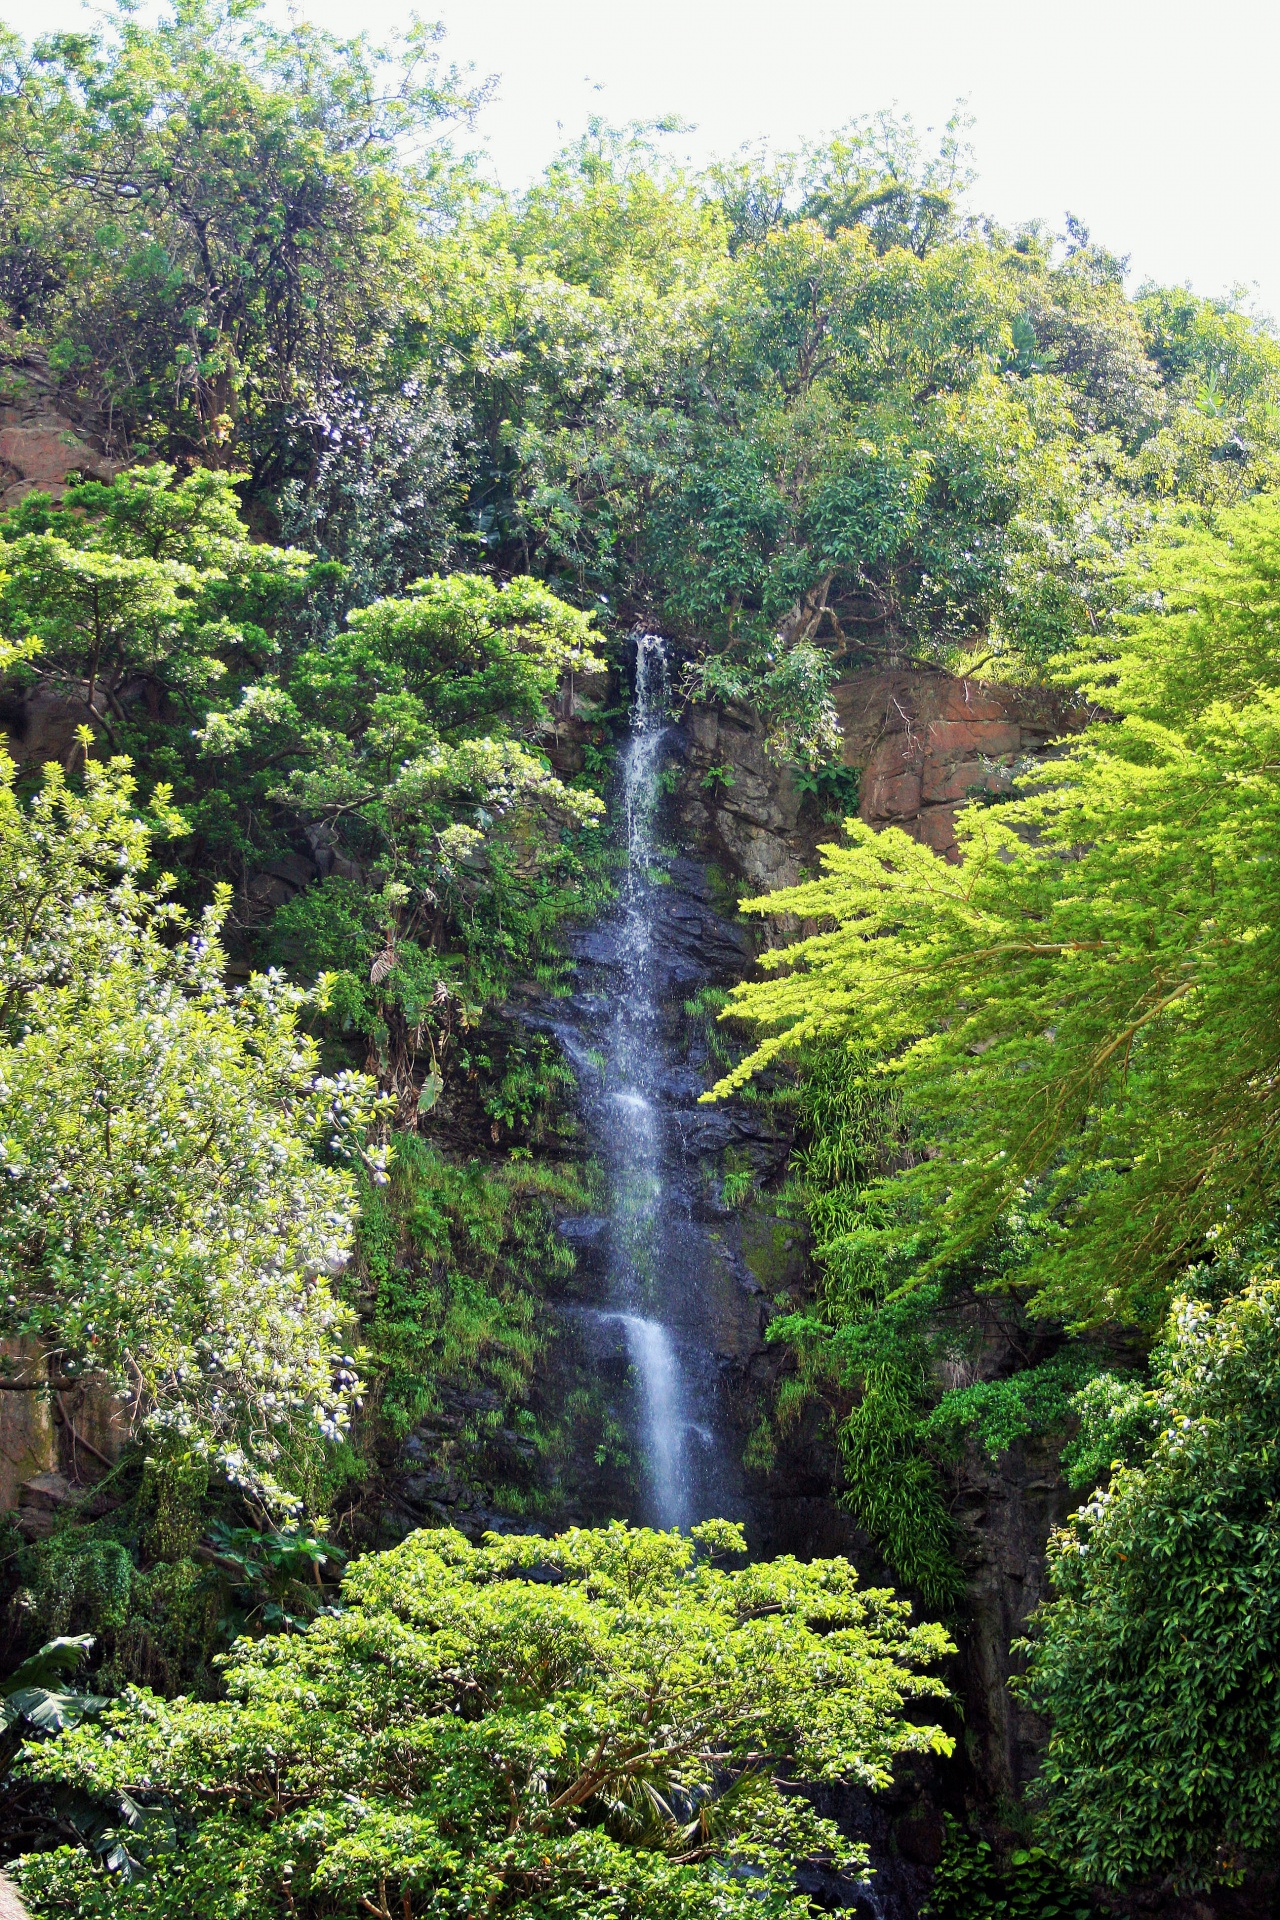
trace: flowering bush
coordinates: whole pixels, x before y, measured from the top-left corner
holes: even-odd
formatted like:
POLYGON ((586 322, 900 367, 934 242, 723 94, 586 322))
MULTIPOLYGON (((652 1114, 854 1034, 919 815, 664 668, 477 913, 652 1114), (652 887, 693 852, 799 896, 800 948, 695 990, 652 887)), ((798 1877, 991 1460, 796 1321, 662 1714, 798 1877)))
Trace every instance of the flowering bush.
POLYGON ((7 1282, 0 1333, 39 1339, 53 1384, 93 1376, 114 1386, 152 1436, 207 1455, 269 1498, 285 1497, 274 1472, 284 1446, 298 1436, 339 1433, 356 1376, 342 1349, 347 1319, 329 1284, 349 1256, 354 1208, 351 1174, 328 1160, 367 1156, 361 1142, 371 1111, 371 1083, 354 1074, 317 1078, 315 1049, 297 1025, 306 996, 270 973, 228 990, 218 938, 223 900, 195 923, 141 878, 152 833, 134 814, 127 762, 88 766, 84 794, 72 792, 55 766, 29 807, 14 792, 12 762, 0 756, 0 1260, 7 1282))

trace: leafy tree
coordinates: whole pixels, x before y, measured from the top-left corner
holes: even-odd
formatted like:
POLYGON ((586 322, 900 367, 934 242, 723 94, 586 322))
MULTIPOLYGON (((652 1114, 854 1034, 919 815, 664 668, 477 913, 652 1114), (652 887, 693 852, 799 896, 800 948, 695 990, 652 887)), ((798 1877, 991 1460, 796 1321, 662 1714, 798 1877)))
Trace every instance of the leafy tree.
POLYGON ((343 42, 300 22, 281 31, 266 24, 259 11, 214 0, 182 0, 154 26, 145 26, 126 8, 103 30, 49 35, 29 49, 7 34, 0 80, 0 142, 6 182, 10 299, 49 342, 56 362, 119 415, 124 444, 197 451, 214 462, 231 434, 257 479, 283 477, 290 410, 324 376, 352 372, 384 352, 417 253, 418 223, 447 197, 448 171, 432 142, 441 123, 475 106, 456 74, 438 68, 437 29, 416 25, 392 55, 359 38, 343 42))
POLYGON ((1232 307, 1157 288, 1127 300, 1119 263, 1074 222, 1061 249, 1041 230, 980 229, 962 206, 973 170, 959 117, 928 154, 911 124, 882 114, 788 156, 750 156, 694 177, 662 151, 672 124, 590 128, 517 200, 482 192, 436 138, 478 95, 438 68, 430 32, 412 41, 403 86, 374 49, 187 0, 170 21, 14 48, 0 126, 12 156, 9 244, 0 251, 13 305, 92 399, 154 446, 246 468, 255 503, 318 552, 353 568, 344 594, 312 597, 302 620, 320 638, 341 612, 475 546, 507 572, 533 572, 577 605, 604 603, 612 617, 659 619, 695 654, 694 691, 759 702, 784 756, 821 760, 835 745, 826 678, 840 660, 931 658, 975 646, 1034 666, 1098 625, 1117 563, 1156 504, 1232 505, 1275 478, 1278 360, 1267 330, 1232 307))
POLYGON ((293 1636, 236 1648, 228 1663, 229 1701, 205 1705, 135 1696, 105 1714, 101 1732, 79 1729, 26 1762, 36 1776, 169 1808, 177 1842, 133 1878, 96 1871, 88 1855, 67 1850, 25 1861, 22 1888, 40 1913, 169 1915, 200 1909, 266 1914, 411 1916, 449 1912, 634 1916, 803 1914, 809 1903, 794 1892, 794 1860, 811 1854, 853 1865, 860 1857, 790 1782, 848 1778, 883 1786, 898 1753, 949 1750, 947 1735, 903 1716, 906 1701, 941 1697, 941 1682, 921 1672, 950 1648, 939 1628, 907 1625, 907 1608, 884 1591, 860 1592, 847 1562, 782 1560, 727 1572, 706 1556, 743 1547, 739 1528, 708 1521, 689 1538, 622 1527, 543 1538, 496 1538, 475 1549, 452 1530, 416 1534, 393 1551, 355 1563, 344 1580, 345 1606, 293 1636))
POLYGON ((355 610, 323 646, 302 651, 279 681, 247 685, 237 708, 210 714, 199 738, 208 755, 311 831, 328 864, 347 868, 287 909, 279 924, 295 959, 314 960, 316 971, 339 962, 335 1011, 374 1042, 380 1069, 409 1118, 424 1096, 413 1071, 418 1054, 429 1050, 437 1077, 444 1038, 472 1018, 456 996, 464 983, 479 999, 518 953, 517 931, 544 932, 567 902, 554 880, 573 881, 582 864, 561 831, 594 826, 603 809, 597 794, 561 783, 529 740, 562 673, 597 667, 590 615, 576 612, 529 578, 499 586, 484 576, 460 574, 419 582, 408 597, 355 610), (462 921, 477 957, 474 978, 461 983, 439 954, 443 927, 462 921))
POLYGON ((1156 1434, 1132 1465, 1120 1467, 1052 1543, 1050 1567, 1056 1597, 1035 1617, 1027 1692, 1052 1728, 1041 1779, 1045 1839, 1086 1878, 1113 1886, 1152 1880, 1183 1889, 1239 1880, 1252 1859, 1274 1860, 1280 1803, 1275 1645, 1280 1623, 1280 1550, 1275 1521, 1280 1469, 1276 1440, 1280 1375, 1280 1274, 1269 1238, 1191 1276, 1198 1287, 1176 1305, 1144 1411, 1156 1434), (1235 1289, 1214 1308, 1226 1275, 1235 1289))
POLYGON ((959 108, 948 121, 933 153, 926 154, 913 118, 887 110, 856 119, 832 136, 806 143, 796 152, 772 154, 765 148, 746 148, 733 160, 712 165, 705 186, 729 219, 734 247, 757 241, 777 227, 816 218, 830 234, 856 226, 866 227, 879 253, 903 247, 919 255, 961 235, 969 224, 961 205, 975 178, 973 150, 965 137, 972 123, 959 108))
POLYGON ((147 721, 176 708, 188 723, 201 712, 211 690, 229 672, 252 673, 276 650, 269 628, 303 588, 308 556, 250 541, 239 515, 235 476, 203 468, 179 478, 174 467, 158 463, 128 470, 109 486, 95 482, 72 487, 56 508, 45 494, 33 493, 0 520, 0 629, 28 643, 10 678, 17 686, 34 681, 83 706, 86 723, 102 727, 113 744, 149 745, 147 721))
MULTIPOLYGON (((328 1283, 348 1257, 352 1231, 352 1177, 317 1158, 316 1147, 362 1159, 371 1088, 358 1076, 317 1079, 315 1049, 298 1029, 306 996, 271 974, 229 992, 218 935, 225 899, 192 924, 159 887, 143 885, 152 834, 134 812, 126 762, 87 763, 83 793, 71 790, 55 767, 29 807, 18 801, 7 755, 0 763, 0 1154, 5 1178, 0 1244, 8 1291, 0 1331, 41 1341, 48 1364, 34 1380, 9 1364, 9 1382, 36 1390, 90 1377, 116 1389, 157 1446, 205 1454, 270 1499, 284 1499, 290 1454, 342 1429, 355 1376, 341 1350, 348 1319, 328 1283)), ((179 827, 158 794, 160 824, 179 827)))
POLYGON ((1058 773, 1025 799, 960 815, 964 864, 951 867, 896 829, 881 835, 850 822, 847 847, 827 849, 824 878, 752 905, 835 922, 833 929, 767 958, 777 977, 741 990, 733 1010, 752 1014, 770 1034, 720 1086, 738 1085, 775 1053, 824 1033, 877 1049, 912 1113, 918 1161, 894 1181, 941 1229, 935 1260, 962 1258, 1004 1219, 1039 1214, 1045 1234, 1018 1274, 1041 1308, 1079 1324, 1120 1317, 1159 1327, 1176 1273, 1205 1251, 1218 1224, 1263 1216, 1276 1192, 1274 1125, 1273 865, 1267 852, 1277 831, 1276 741, 1280 707, 1273 634, 1280 515, 1264 500, 1223 521, 1223 536, 1192 537, 1172 559, 1158 549, 1143 585, 1168 584, 1161 610, 1137 615, 1082 673, 1124 711, 1122 721, 1093 728, 1058 773))

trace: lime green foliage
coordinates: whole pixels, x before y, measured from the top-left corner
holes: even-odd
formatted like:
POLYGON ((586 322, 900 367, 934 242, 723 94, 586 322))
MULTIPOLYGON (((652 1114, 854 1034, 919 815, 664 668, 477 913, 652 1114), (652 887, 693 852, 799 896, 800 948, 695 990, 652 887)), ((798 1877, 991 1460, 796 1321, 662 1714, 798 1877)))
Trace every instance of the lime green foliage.
POLYGON ((1280 923, 1270 851, 1280 828, 1280 676, 1275 648, 1280 511, 1268 500, 1225 516, 1221 535, 1187 535, 1172 562, 1161 546, 1151 556, 1150 588, 1169 580, 1170 607, 1136 616, 1081 669, 1125 711, 1120 723, 1096 727, 1033 796, 960 816, 964 865, 951 866, 895 829, 881 835, 852 822, 849 846, 826 852, 824 878, 751 905, 832 920, 835 929, 767 958, 778 977, 740 990, 733 1011, 753 1016, 770 1035, 720 1086, 727 1091, 775 1055, 822 1033, 883 1050, 885 1075, 910 1110, 921 1157, 893 1186, 939 1228, 936 1260, 964 1258, 1001 1220, 1038 1216, 1043 1232, 1019 1274, 1041 1309, 1081 1324, 1116 1316, 1158 1326, 1175 1272, 1208 1246, 1219 1221, 1259 1217, 1275 1190, 1276 925, 1280 923))
POLYGON ((296 595, 309 562, 306 554, 251 543, 239 518, 234 475, 200 469, 179 480, 174 467, 160 464, 128 471, 110 486, 93 483, 73 487, 57 507, 35 492, 0 519, 0 632, 39 644, 23 674, 83 702, 85 720, 104 727, 114 746, 141 694, 196 701, 236 662, 270 647, 262 623, 296 595))
POLYGON ((948 1816, 948 1841, 922 1913, 924 1920, 1101 1920, 1100 1912, 1040 1846, 1024 1846, 998 1851, 988 1842, 967 1833, 948 1816))
POLYGON ((241 991, 228 992, 218 934, 225 901, 194 925, 157 890, 141 885, 152 836, 134 813, 127 763, 87 764, 83 794, 71 791, 55 767, 29 806, 15 796, 12 762, 0 755, 0 1138, 6 1189, 0 1243, 8 1293, 2 1331, 42 1340, 53 1379, 95 1377, 115 1386, 157 1445, 206 1455, 271 1498, 284 1497, 275 1475, 290 1450, 341 1431, 353 1376, 343 1365, 341 1347, 347 1317, 324 1277, 342 1266, 352 1242, 352 1176, 316 1158, 316 1147, 378 1167, 360 1144, 371 1115, 369 1083, 358 1076, 317 1079, 315 1051, 298 1029, 305 997, 276 976, 254 976, 241 991))
POLYGON ((947 1736, 904 1715, 906 1703, 940 1698, 942 1683, 922 1671, 950 1649, 938 1627, 909 1627, 906 1608, 885 1592, 860 1592, 847 1562, 782 1560, 728 1573, 708 1556, 743 1547, 739 1528, 708 1521, 689 1538, 613 1527, 546 1538, 494 1538, 477 1550, 452 1531, 416 1534, 392 1552, 355 1563, 344 1580, 345 1607, 296 1635, 236 1648, 228 1664, 229 1701, 203 1705, 136 1695, 106 1715, 101 1732, 80 1729, 26 1762, 29 1775, 80 1787, 109 1804, 144 1787, 173 1811, 176 1840, 138 1877, 106 1873, 73 1848, 27 1859, 19 1875, 36 1914, 376 1915, 391 1920, 454 1911, 647 1919, 804 1914, 809 1903, 794 1893, 794 1859, 812 1854, 852 1865, 858 1854, 777 1777, 885 1783, 895 1754, 949 1750, 947 1736))
MULTIPOLYGON (((1122 1467, 1052 1544, 1051 1569, 1056 1597, 1036 1617, 1027 1697, 1051 1718, 1052 1733, 1044 1767, 1044 1834, 1087 1878, 1111 1884, 1166 1877, 1190 1887, 1239 1878, 1252 1854, 1274 1857, 1280 1797, 1277 1739, 1280 1693, 1274 1650, 1280 1626, 1280 1553, 1275 1514, 1280 1491, 1280 1273, 1271 1242, 1239 1248, 1221 1265, 1236 1287, 1216 1308, 1204 1297, 1180 1301, 1154 1365, 1156 1388, 1149 1411, 1157 1432, 1139 1464, 1122 1467)), ((1220 1284, 1224 1274, 1212 1269, 1194 1278, 1220 1284)))
POLYGON ((360 1310, 379 1415, 393 1433, 404 1434, 421 1419, 440 1413, 442 1392, 487 1389, 495 1396, 491 1413, 473 1416, 473 1430, 459 1437, 480 1450, 488 1432, 506 1425, 512 1404, 523 1400, 549 1331, 539 1305, 546 1282, 570 1274, 574 1256, 555 1234, 553 1209, 580 1210, 588 1198, 577 1172, 530 1160, 457 1165, 410 1135, 402 1138, 387 1188, 365 1187, 360 1225, 360 1310))

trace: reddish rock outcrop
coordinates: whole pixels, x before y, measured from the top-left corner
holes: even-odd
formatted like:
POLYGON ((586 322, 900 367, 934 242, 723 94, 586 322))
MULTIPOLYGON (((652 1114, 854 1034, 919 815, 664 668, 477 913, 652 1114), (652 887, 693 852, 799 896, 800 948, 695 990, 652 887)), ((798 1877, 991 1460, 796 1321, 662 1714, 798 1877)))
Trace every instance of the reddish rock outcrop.
POLYGON ((867 671, 837 682, 833 693, 842 726, 842 763, 862 771, 859 816, 874 827, 896 826, 948 858, 957 858, 955 823, 959 808, 978 794, 1007 791, 1018 763, 1043 751, 1048 740, 1080 725, 1080 715, 1062 698, 1044 689, 1000 687, 939 672, 867 671))
POLYGON ((109 458, 101 423, 89 420, 61 395, 55 378, 43 357, 32 351, 19 351, 0 342, 0 508, 12 507, 29 492, 38 489, 60 498, 71 476, 109 480, 118 469, 119 461, 109 458))
MULTIPOLYGON (((954 823, 961 806, 980 793, 998 793, 1009 788, 1016 767, 1083 723, 1085 711, 1046 689, 996 686, 935 671, 866 670, 848 674, 831 689, 842 728, 841 761, 860 774, 858 815, 875 828, 896 826, 950 859, 958 858, 954 823)), ((759 892, 792 885, 817 868, 819 846, 830 840, 841 816, 835 803, 808 804, 790 769, 769 759, 762 722, 751 708, 730 706, 694 709, 686 725, 686 772, 681 818, 702 849, 759 892)))

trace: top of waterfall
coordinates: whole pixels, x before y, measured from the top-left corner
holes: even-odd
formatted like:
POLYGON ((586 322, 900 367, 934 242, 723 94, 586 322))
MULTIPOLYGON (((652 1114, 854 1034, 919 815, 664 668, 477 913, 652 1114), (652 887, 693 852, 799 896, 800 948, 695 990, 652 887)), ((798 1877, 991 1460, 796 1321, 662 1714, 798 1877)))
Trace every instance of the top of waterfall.
POLYGON ((631 718, 633 727, 640 731, 667 715, 669 704, 669 669, 665 640, 661 635, 641 631, 635 635, 636 655, 635 692, 631 718))

